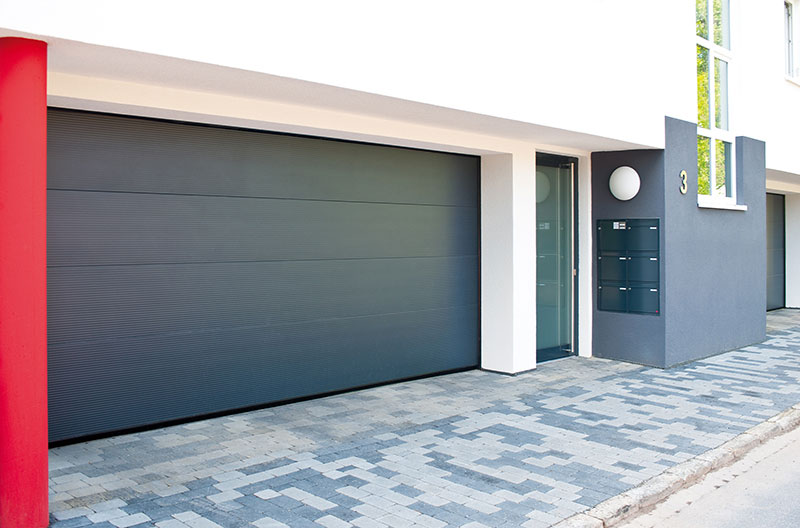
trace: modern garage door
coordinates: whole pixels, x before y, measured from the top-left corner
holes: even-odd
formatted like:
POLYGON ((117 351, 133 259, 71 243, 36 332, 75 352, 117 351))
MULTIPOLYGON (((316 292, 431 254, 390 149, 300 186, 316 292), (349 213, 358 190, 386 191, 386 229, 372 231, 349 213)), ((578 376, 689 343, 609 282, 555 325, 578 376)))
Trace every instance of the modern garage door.
POLYGON ((767 217, 766 223, 767 259, 767 310, 779 309, 785 307, 785 196, 777 194, 766 193, 767 217))
POLYGON ((74 111, 51 109, 48 115, 48 277, 50 441, 58 441, 478 365, 478 215, 479 158, 469 156, 74 111))

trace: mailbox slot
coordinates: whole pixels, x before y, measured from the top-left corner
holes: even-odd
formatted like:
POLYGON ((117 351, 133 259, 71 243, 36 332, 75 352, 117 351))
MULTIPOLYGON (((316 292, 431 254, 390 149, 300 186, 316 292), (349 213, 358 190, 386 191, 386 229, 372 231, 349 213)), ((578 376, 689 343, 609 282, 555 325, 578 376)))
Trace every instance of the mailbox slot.
POLYGON ((657 285, 632 286, 628 291, 628 312, 651 314, 659 312, 659 293, 657 285))
POLYGON ((623 254, 608 254, 598 258, 598 277, 601 282, 612 281, 626 281, 628 261, 628 257, 623 254))
POLYGON ((659 232, 658 220, 627 220, 628 230, 627 245, 626 249, 630 251, 653 251, 658 252, 659 248, 659 232))
POLYGON ((647 255, 643 256, 628 256, 628 281, 633 282, 655 282, 657 289, 659 277, 659 258, 654 256, 647 255))
POLYGON ((607 283, 598 287, 597 301, 599 310, 612 311, 624 312, 628 311, 628 290, 624 283, 607 283))
POLYGON ((604 252, 622 251, 626 251, 627 228, 620 227, 619 221, 611 220, 600 220, 598 223, 598 248, 602 247, 604 252))

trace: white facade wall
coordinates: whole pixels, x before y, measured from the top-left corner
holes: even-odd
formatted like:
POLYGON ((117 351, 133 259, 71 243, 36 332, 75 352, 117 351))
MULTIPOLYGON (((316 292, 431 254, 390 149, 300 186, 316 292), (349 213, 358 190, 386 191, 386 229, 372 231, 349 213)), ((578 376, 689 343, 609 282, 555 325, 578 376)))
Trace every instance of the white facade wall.
MULTIPOLYGON (((737 134, 750 136, 766 142, 766 163, 769 181, 776 170, 785 173, 784 178, 800 187, 800 78, 792 80, 785 75, 785 41, 783 0, 740 0, 732 14, 736 23, 732 30, 732 60, 731 125, 737 134)), ((800 20, 795 20, 795 35, 800 38, 800 20)))
MULTIPOLYGON (((689 0, 662 2, 579 0, 575 2, 463 1, 380 3, 367 0, 270 2, 235 0, 224 3, 185 0, 165 2, 151 0, 111 3, 100 0, 62 2, 1 0, 2 26, 19 32, 190 60, 308 81, 498 117, 618 139, 652 147, 663 147, 663 116, 694 119, 693 6, 689 0)), ((54 52, 51 61, 54 70, 74 73, 80 66, 54 52)), ((97 72, 102 76, 114 76, 113 72, 97 72)))
MULTIPOLYGON (((785 74, 785 39, 783 1, 767 2, 748 1, 741 4, 741 18, 748 23, 741 26, 741 48, 736 50, 736 59, 739 64, 736 89, 744 104, 737 108, 736 122, 751 135, 766 141, 767 190, 785 195, 785 215, 786 269, 785 302, 787 307, 800 308, 800 208, 800 77, 790 78, 785 74)), ((795 40, 800 39, 800 18, 795 10, 795 40)), ((800 60, 796 51, 795 62, 800 60)))
POLYGON ((800 308, 800 194, 788 194, 785 199, 786 247, 786 278, 785 303, 787 307, 796 308, 800 308))
MULTIPOLYGON (((222 7, 218 2, 182 0, 107 3, 102 0, 78 0, 66 2, 0 0, 0 34, 25 33, 45 39, 61 39, 242 69, 579 132, 655 147, 663 146, 663 116, 695 121, 694 3, 689 0, 662 2, 577 0, 573 2, 501 0, 497 2, 465 1, 378 3, 367 0, 268 2, 253 0, 233 0, 222 7)), ((800 175, 800 159, 793 154, 792 141, 800 132, 800 85, 784 78, 783 0, 732 0, 731 124, 735 132, 767 141, 767 168, 800 175)), ((85 74, 74 60, 56 50, 51 58, 53 70, 85 74)), ((160 72, 149 71, 140 76, 158 82, 160 72)), ((114 77, 114 71, 98 71, 100 77, 114 77)), ((120 64, 115 73, 132 75, 120 64)))
MULTIPOLYGON (((82 0, 66 2, 0 0, 0 34, 25 34, 48 40, 60 39, 205 63, 311 82, 489 116, 609 138, 653 148, 663 147, 663 116, 696 120, 694 3, 689 0, 662 2, 577 0, 573 2, 501 0, 497 2, 465 1, 378 3, 367 0, 271 2, 236 0, 224 4, 200 0, 113 2, 82 0)), ((800 176, 800 159, 793 150, 800 131, 800 84, 784 76, 783 0, 732 0, 731 126, 734 132, 767 141, 767 169, 800 176)), ((52 71, 155 84, 170 84, 171 72, 118 61, 115 68, 92 68, 92 59, 55 48, 51 50, 52 71)), ((251 86, 251 95, 276 100, 277 94, 265 85, 261 91, 251 86)), ((197 78, 198 90, 218 92, 219 87, 197 78)), ((336 100, 322 100, 319 106, 337 106, 336 100)))

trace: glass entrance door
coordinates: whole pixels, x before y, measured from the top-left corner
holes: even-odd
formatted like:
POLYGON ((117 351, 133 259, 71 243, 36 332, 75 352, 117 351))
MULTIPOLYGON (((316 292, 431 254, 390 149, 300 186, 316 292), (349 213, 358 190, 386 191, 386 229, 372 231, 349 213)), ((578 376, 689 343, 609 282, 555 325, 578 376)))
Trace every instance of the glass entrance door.
POLYGON ((575 303, 574 296, 576 275, 574 223, 575 215, 574 179, 577 172, 577 159, 537 153, 536 189, 537 253, 537 363, 574 354, 575 303))

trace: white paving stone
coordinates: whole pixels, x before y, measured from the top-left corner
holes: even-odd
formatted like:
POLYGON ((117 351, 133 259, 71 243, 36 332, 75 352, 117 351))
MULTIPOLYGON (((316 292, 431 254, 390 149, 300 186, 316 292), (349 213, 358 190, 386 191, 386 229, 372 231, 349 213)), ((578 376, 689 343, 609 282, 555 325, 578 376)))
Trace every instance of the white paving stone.
POLYGON ((150 517, 149 517, 143 513, 136 513, 136 514, 123 517, 114 518, 107 521, 119 528, 125 528, 133 526, 150 521, 150 517))
POLYGON ((265 517, 250 523, 254 526, 258 528, 290 528, 289 526, 272 518, 268 517, 265 517))

